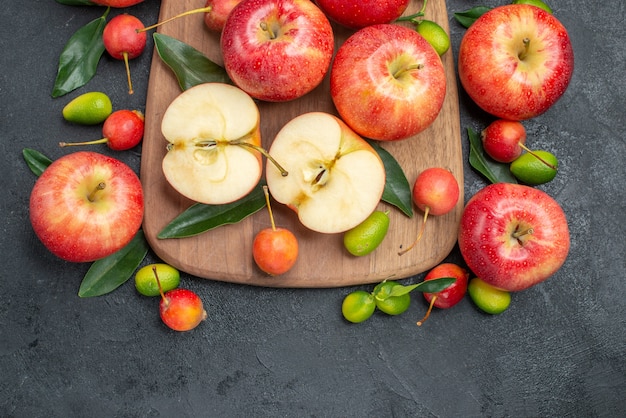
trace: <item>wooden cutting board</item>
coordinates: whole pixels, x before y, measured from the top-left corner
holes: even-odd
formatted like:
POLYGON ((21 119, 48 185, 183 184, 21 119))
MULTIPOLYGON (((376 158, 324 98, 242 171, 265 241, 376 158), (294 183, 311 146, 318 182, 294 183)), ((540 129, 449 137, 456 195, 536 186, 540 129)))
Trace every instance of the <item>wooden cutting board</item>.
MULTIPOLYGON (((379 282, 386 278, 402 279, 428 270, 443 260, 455 246, 458 225, 463 207, 463 170, 457 88, 452 50, 442 56, 447 75, 447 94, 441 113, 429 129, 412 138, 392 143, 381 143, 400 163, 411 185, 422 170, 434 166, 447 167, 455 175, 461 188, 461 198, 453 211, 446 215, 429 217, 422 241, 411 251, 399 257, 398 252, 402 246, 410 245, 416 237, 423 215, 417 208, 410 219, 398 210, 381 202, 379 209, 390 209, 390 229, 384 241, 376 251, 365 257, 353 257, 344 249, 341 234, 324 235, 307 230, 301 226, 295 213, 274 201, 272 205, 277 225, 291 229, 299 239, 299 258, 292 270, 281 276, 271 277, 260 271, 253 261, 251 249, 254 236, 259 230, 270 226, 268 211, 264 209, 234 225, 223 226, 191 238, 159 240, 157 235, 168 223, 194 203, 184 198, 169 186, 162 173, 161 162, 166 152, 166 142, 160 131, 161 118, 168 105, 181 91, 172 72, 155 53, 151 68, 145 116, 146 126, 142 149, 141 178, 145 195, 145 216, 143 228, 152 249, 159 258, 183 271, 196 276, 214 280, 270 287, 336 287, 379 282)), ((328 76, 321 86, 301 99, 285 103, 259 103, 263 144, 267 149, 279 129, 292 118, 309 111, 324 111, 336 114, 329 92, 328 76)), ((201 51, 217 64, 222 64, 219 48, 219 36, 204 28, 202 13, 175 20, 160 27, 160 32, 178 39, 201 51)), ((186 11, 204 6, 205 0, 162 0, 159 21, 186 11)), ((448 32, 448 17, 444 0, 434 0, 427 3, 426 17, 437 22, 448 32)), ((334 24, 337 46, 353 32, 334 24)), ((413 0, 405 14, 416 13, 422 6, 422 0, 413 0)))

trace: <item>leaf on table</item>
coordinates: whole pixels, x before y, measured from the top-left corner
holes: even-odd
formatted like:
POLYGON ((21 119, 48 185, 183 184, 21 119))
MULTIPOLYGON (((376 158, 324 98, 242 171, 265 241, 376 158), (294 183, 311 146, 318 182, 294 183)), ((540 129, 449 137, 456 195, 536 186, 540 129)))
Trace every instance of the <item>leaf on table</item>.
POLYGON ((79 297, 91 297, 100 296, 109 293, 127 281, 128 281, 145 257, 149 249, 143 230, 140 229, 130 243, 120 250, 109 256, 93 262, 81 283, 78 294, 79 297))
POLYGON ((480 135, 471 128, 467 128, 470 145, 469 163, 472 167, 487 178, 492 183, 517 183, 517 181, 510 171, 509 164, 501 163, 495 161, 488 156, 483 149, 482 142, 480 135))
POLYGON ((412 193, 410 185, 403 170, 397 161, 390 153, 375 142, 368 140, 368 142, 376 151, 381 158, 385 167, 386 177, 386 181, 382 197, 383 201, 392 205, 398 208, 409 218, 413 216, 412 193))
POLYGON ((52 162, 52 160, 40 152, 33 149, 28 148, 24 148, 22 152, 23 157, 30 169, 35 175, 40 176, 43 172, 52 162))
POLYGON ((178 81, 180 88, 184 91, 196 85, 209 82, 231 83, 231 82, 224 68, 209 59, 201 52, 189 45, 175 38, 159 33, 154 33, 153 37, 157 53, 162 60, 174 73, 178 81))
POLYGON ((102 55, 105 50, 102 38, 103 33, 109 8, 106 11, 101 17, 90 22, 76 31, 69 39, 60 55, 57 74, 52 92, 52 97, 56 98, 64 95, 84 85, 93 78, 96 73, 98 64, 102 55))
POLYGON ((173 220, 158 233, 157 238, 161 239, 178 238, 183 238, 197 235, 223 225, 237 223, 260 210, 266 205, 266 201, 261 182, 246 196, 232 203, 220 205, 210 205, 198 203, 191 206, 173 220))
POLYGON ((461 12, 454 13, 454 17, 460 24, 466 28, 469 28, 478 18, 491 9, 490 7, 482 6, 477 6, 472 8, 465 11, 461 12))

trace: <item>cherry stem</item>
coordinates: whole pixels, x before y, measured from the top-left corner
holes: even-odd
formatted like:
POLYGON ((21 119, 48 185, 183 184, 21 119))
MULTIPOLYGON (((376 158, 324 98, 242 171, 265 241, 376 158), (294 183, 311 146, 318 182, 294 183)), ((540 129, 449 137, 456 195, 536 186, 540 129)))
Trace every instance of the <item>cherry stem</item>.
POLYGON ((102 190, 105 189, 106 185, 104 182, 100 182, 95 188, 87 197, 87 198, 90 202, 94 202, 97 193, 102 190))
POLYGON ((263 148, 247 142, 239 141, 234 141, 230 143, 233 145, 237 145, 246 147, 251 148, 259 152, 264 155, 267 159, 271 161, 281 173, 282 176, 285 177, 288 175, 288 172, 263 148))
POLYGON ((437 298, 437 295, 434 295, 431 300, 427 311, 423 318, 416 323, 417 326, 420 326, 427 320, 431 313, 434 306, 434 304, 437 298))
POLYGON ((416 244, 420 241, 423 234, 430 209, 428 206, 426 206, 423 218, 419 232, 416 239, 410 246, 403 250, 398 252, 398 255, 402 255, 414 248, 416 244))
POLYGON ((155 28, 163 24, 167 23, 180 17, 182 17, 196 13, 200 13, 204 12, 207 13, 211 12, 212 8, 211 6, 206 6, 208 7, 199 8, 191 10, 184 12, 172 17, 165 20, 144 28, 138 29, 135 31, 138 33, 150 30, 155 28))
POLYGON ((524 38, 522 42, 523 42, 524 49, 523 50, 518 56, 518 57, 520 60, 524 60, 527 56, 528 52, 529 52, 530 40, 529 38, 524 38))
POLYGON ((163 289, 158 276, 157 269, 156 265, 152 266, 152 268, 159 290, 159 292, 162 298, 163 302, 167 304, 169 302, 168 301, 164 294, 163 289))
POLYGON ((131 79, 129 63, 129 57, 127 52, 123 52, 123 57, 125 65, 127 75, 127 79, 129 90, 128 94, 132 95, 134 92, 131 79))
POLYGON ((406 72, 410 72, 408 71, 423 69, 424 65, 420 63, 418 64, 412 64, 401 68, 393 74, 393 77, 397 79, 399 77, 406 72))
POLYGON ((90 145, 106 143, 108 142, 108 138, 102 138, 102 139, 90 141, 82 142, 76 142, 72 143, 64 142, 59 142, 59 147, 75 146, 90 145))
POLYGON ((263 190, 268 210, 271 223, 272 230, 276 232, 276 228, 272 210, 270 202, 268 187, 267 185, 263 185, 263 190))
POLYGON ((424 0, 422 7, 417 13, 411 15, 405 16, 400 17, 396 19, 396 22, 402 22, 406 21, 417 24, 418 22, 416 18, 424 16, 427 3, 427 0, 424 0))
POLYGON ((546 161, 534 152, 521 143, 519 143, 519 146, 524 150, 536 158, 548 167, 554 170, 557 170, 557 167, 553 165, 546 161))
POLYGON ((264 31, 268 33, 270 39, 275 39, 276 37, 276 35, 265 21, 260 23, 260 28, 264 31))

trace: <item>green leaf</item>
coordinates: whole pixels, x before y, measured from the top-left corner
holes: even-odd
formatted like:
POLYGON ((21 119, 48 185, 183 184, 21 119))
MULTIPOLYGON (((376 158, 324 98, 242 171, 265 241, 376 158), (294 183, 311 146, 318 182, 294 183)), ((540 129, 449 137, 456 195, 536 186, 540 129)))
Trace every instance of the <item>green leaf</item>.
POLYGON ((471 128, 467 128, 470 145, 470 150, 469 161, 471 166, 486 177, 491 183, 517 183, 517 181, 510 171, 509 164, 501 163, 495 161, 488 156, 485 152, 482 145, 482 141, 478 133, 477 133, 471 128))
POLYGON ((414 290, 427 293, 434 293, 439 292, 445 289, 451 285, 456 281, 456 278, 450 277, 445 278, 440 278, 424 281, 420 283, 407 286, 401 285, 394 286, 391 290, 389 296, 400 296, 404 294, 408 293, 414 290))
POLYGON ((412 192, 411 187, 402 168, 394 157, 387 151, 374 141, 368 140, 368 142, 377 152, 384 164, 386 175, 386 182, 382 197, 382 200, 398 208, 409 218, 413 216, 412 192))
POLYGON ((262 183, 259 183, 248 195, 232 203, 221 205, 209 205, 198 203, 194 204, 177 217, 161 230, 157 236, 159 239, 178 238, 183 238, 193 236, 226 224, 233 224, 239 222, 263 208, 266 204, 265 196, 262 187, 262 183))
POLYGON ((24 148, 22 152, 23 157, 31 170, 35 175, 40 176, 43 172, 52 162, 48 157, 38 151, 28 148, 24 148))
POLYGON ((231 83, 225 69, 207 58, 204 54, 187 44, 172 37, 155 32, 153 35, 156 50, 159 56, 163 61, 174 73, 178 81, 180 87, 183 91, 196 85, 209 82, 231 83))
POLYGON ((139 230, 130 243, 120 250, 109 256, 93 262, 90 268, 83 279, 78 292, 78 297, 91 297, 104 295, 112 291, 130 279, 130 278, 147 254, 149 247, 142 230, 139 230))
POLYGON ((77 6, 91 6, 95 5, 95 4, 88 0, 55 0, 59 3, 64 5, 77 6))
POLYGON ((101 17, 90 22, 76 31, 69 39, 60 55, 57 74, 52 93, 52 97, 56 98, 64 95, 84 85, 93 78, 96 72, 99 61, 105 49, 102 38, 103 31, 106 24, 106 17, 109 11, 108 7, 106 11, 101 17))
POLYGON ((460 24, 466 28, 469 28, 478 18, 491 9, 490 7, 482 6, 477 6, 472 8, 465 11, 461 12, 454 13, 454 17, 460 24))

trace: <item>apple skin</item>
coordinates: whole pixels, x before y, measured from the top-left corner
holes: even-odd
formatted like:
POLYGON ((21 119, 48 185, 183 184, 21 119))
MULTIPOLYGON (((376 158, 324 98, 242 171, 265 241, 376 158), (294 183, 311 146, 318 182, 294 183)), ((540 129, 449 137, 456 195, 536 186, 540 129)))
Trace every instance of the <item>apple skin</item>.
POLYGON ((56 160, 46 168, 34 185, 30 198, 30 219, 35 233, 44 245, 54 254, 64 260, 74 262, 89 262, 111 255, 128 244, 136 234, 142 223, 144 206, 143 192, 139 178, 126 164, 114 158, 93 152, 83 151, 66 155, 56 160), (105 188, 94 193, 95 198, 90 201, 88 197, 100 183, 105 183, 105 188))
POLYGON ((204 23, 209 30, 216 32, 221 32, 228 16, 234 7, 243 0, 207 0, 204 7, 211 7, 211 11, 204 14, 204 23))
POLYGON ((494 160, 503 163, 510 163, 519 157, 522 152, 522 148, 520 144, 524 145, 526 141, 526 131, 521 122, 502 119, 497 119, 488 125, 481 133, 481 139, 484 151, 494 160))
POLYGON ((124 8, 132 6, 140 3, 145 0, 91 0, 92 3, 103 6, 108 6, 114 8, 124 8))
POLYGON ((391 23, 403 14, 411 0, 363 0, 359 1, 339 0, 315 0, 316 3, 325 14, 332 20, 341 25, 351 29, 357 29, 376 24, 387 23, 391 23))
POLYGON ((454 283, 447 288, 437 293, 431 293, 423 292, 424 297, 429 304, 432 300, 435 295, 436 297, 433 306, 442 309, 447 309, 453 307, 461 301, 467 292, 469 278, 469 274, 467 270, 453 263, 442 263, 430 270, 425 276, 424 281, 449 277, 457 279, 454 283))
POLYGON ((439 114, 444 101, 446 90, 446 76, 442 62, 438 54, 426 40, 414 30, 394 24, 382 24, 365 27, 351 35, 338 50, 331 69, 330 84, 331 97, 342 119, 358 134, 371 139, 386 141, 405 139, 417 134, 429 127, 439 114), (410 69, 416 65, 423 66, 417 69, 410 69))
POLYGON ((460 189, 457 181, 453 174, 447 169, 440 167, 430 167, 420 173, 416 179, 412 192, 412 197, 415 204, 421 211, 429 210, 429 214, 438 216, 446 214, 452 210, 456 205, 459 199, 460 189))
POLYGON ((334 36, 329 20, 318 7, 309 0, 246 0, 235 6, 228 17, 223 29, 220 43, 225 69, 234 84, 256 99, 273 102, 282 102, 296 99, 311 91, 321 83, 329 69, 334 49, 334 36), (268 30, 262 30, 262 24, 267 25, 268 30), (271 38, 270 32, 276 36, 271 38))
POLYGON ((535 6, 524 4, 510 4, 496 7, 485 13, 469 27, 462 39, 458 55, 458 73, 462 86, 474 102, 485 111, 500 118, 512 120, 523 120, 535 117, 547 111, 565 92, 571 79, 574 67, 574 54, 567 30, 553 15, 535 6), (528 54, 523 60, 519 56, 524 50, 524 38, 530 39, 528 54))
POLYGON ((521 291, 544 281, 554 274, 564 263, 568 255, 570 244, 570 236, 566 217, 561 207, 553 198, 543 191, 525 185, 506 183, 498 183, 489 185, 477 192, 467 203, 461 217, 458 242, 461 253, 469 269, 477 276, 492 286, 508 291, 521 291), (512 235, 517 231, 524 231, 531 227, 533 232, 516 238, 512 235))
POLYGON ((103 31, 102 38, 105 48, 112 57, 119 60, 124 60, 124 53, 128 54, 128 59, 132 59, 137 57, 142 54, 146 46, 147 38, 147 34, 145 31, 141 32, 137 32, 138 29, 143 29, 144 25, 137 17, 127 14, 122 14, 114 17, 107 23, 103 31))

